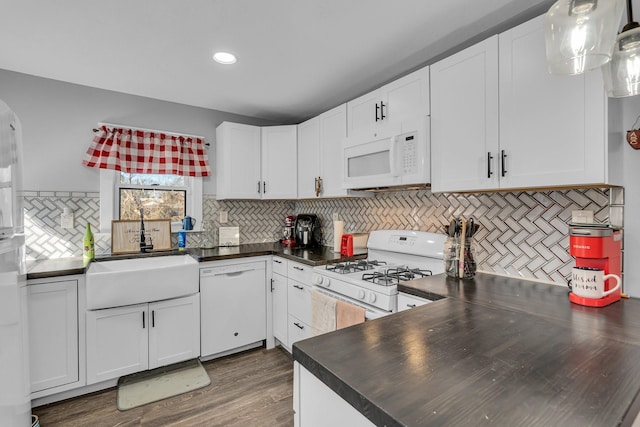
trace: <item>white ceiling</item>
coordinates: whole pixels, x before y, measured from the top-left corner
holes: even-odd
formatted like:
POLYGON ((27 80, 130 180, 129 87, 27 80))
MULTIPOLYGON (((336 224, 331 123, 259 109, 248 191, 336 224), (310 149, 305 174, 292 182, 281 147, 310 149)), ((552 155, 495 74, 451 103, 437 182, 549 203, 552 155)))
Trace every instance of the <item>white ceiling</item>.
POLYGON ((0 0, 0 68, 94 87, 257 117, 282 123, 297 123, 375 88, 481 36, 485 36, 541 13, 553 3, 547 0, 273 0, 0 0), (238 63, 225 67, 213 62, 210 57, 215 50, 227 50, 238 54, 238 63))

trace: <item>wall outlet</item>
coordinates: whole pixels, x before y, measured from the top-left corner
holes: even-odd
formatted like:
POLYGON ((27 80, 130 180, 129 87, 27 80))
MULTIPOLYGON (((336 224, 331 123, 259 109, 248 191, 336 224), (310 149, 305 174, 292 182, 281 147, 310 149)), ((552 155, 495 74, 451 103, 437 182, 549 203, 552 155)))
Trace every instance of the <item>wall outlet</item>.
POLYGON ((60 224, 61 228, 68 229, 72 229, 75 227, 74 214, 73 212, 69 213, 63 213, 60 218, 60 224))
POLYGON ((594 221, 594 211, 590 210, 575 210, 573 211, 572 212, 572 223, 593 223, 594 221))
POLYGON ((334 221, 338 221, 339 219, 339 214, 338 212, 334 212, 332 216, 332 220, 334 221))
POLYGON ((228 222, 228 212, 226 211, 219 211, 219 221, 222 225, 223 224, 228 222))

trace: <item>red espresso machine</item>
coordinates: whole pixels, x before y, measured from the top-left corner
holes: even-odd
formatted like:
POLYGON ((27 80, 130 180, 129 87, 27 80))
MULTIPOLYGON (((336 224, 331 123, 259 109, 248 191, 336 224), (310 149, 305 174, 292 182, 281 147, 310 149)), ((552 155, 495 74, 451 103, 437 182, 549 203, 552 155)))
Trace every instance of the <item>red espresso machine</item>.
MULTIPOLYGON (((575 257, 576 267, 590 267, 604 270, 604 274, 614 274, 621 277, 622 235, 621 231, 609 227, 577 226, 571 226, 569 239, 571 256, 575 257)), ((580 297, 570 291, 569 298, 572 303, 585 306, 598 307, 604 307, 621 299, 621 290, 619 289, 614 292, 599 299, 580 297)), ((615 286, 615 281, 608 279, 605 283, 605 292, 615 286)))

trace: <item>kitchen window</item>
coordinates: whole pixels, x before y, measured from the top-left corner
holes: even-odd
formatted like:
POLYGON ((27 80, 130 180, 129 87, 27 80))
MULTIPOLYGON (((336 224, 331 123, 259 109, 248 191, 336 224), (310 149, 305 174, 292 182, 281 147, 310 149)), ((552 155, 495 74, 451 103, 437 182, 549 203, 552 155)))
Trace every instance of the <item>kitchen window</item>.
POLYGON ((100 232, 109 234, 111 230, 111 221, 115 219, 139 219, 139 209, 143 208, 147 219, 172 219, 172 233, 181 230, 181 221, 184 216, 189 215, 196 218, 202 218, 202 178, 162 174, 143 174, 127 173, 105 169, 100 169, 100 232))

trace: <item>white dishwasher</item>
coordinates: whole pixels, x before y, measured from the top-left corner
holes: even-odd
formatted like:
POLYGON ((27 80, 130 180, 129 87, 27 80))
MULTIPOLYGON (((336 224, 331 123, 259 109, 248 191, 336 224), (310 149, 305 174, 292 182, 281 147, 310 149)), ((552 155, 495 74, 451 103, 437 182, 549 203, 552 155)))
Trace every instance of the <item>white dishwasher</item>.
POLYGON ((251 262, 200 268, 201 325, 201 356, 206 357, 222 353, 229 354, 235 349, 250 348, 252 344, 261 345, 266 338, 266 261, 251 262))

